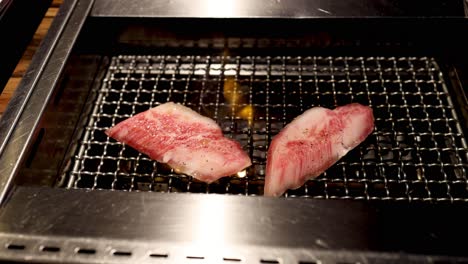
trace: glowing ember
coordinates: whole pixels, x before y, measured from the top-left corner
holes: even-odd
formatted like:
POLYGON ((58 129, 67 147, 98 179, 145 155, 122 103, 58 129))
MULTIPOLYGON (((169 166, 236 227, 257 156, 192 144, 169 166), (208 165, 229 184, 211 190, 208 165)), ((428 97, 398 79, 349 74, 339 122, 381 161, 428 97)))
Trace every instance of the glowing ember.
POLYGON ((238 111, 238 116, 242 118, 243 119, 248 121, 249 126, 252 125, 253 118, 254 114, 254 109, 252 105, 248 105, 240 109, 239 113, 238 111))
POLYGON ((237 176, 241 178, 245 177, 247 173, 246 174, 246 170, 244 170, 239 172, 238 171, 237 176))

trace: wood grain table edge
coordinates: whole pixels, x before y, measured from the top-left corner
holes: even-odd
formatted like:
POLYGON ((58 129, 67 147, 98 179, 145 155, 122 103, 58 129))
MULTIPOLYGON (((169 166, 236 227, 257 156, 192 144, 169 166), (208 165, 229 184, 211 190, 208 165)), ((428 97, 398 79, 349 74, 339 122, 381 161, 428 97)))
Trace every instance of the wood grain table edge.
POLYGON ((13 73, 9 79, 3 91, 0 96, 0 116, 3 114, 16 89, 21 81, 22 78, 30 64, 33 57, 39 45, 46 35, 51 24, 58 11, 60 6, 64 0, 53 0, 53 1, 37 29, 31 41, 27 47, 16 67, 13 73))

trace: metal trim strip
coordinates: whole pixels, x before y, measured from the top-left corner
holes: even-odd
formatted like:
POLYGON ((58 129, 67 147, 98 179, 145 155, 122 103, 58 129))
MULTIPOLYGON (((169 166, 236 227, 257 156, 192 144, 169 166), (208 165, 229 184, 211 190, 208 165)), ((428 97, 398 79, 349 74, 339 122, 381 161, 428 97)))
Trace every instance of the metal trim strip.
POLYGON ((73 45, 87 16, 91 9, 94 0, 82 0, 80 1, 66 1, 61 8, 48 33, 39 48, 32 62, 0 121, 0 204, 4 200, 10 188, 12 180, 30 140, 33 135, 35 127, 39 121, 44 108, 69 55, 73 45), (33 103, 30 98, 34 98, 33 103))

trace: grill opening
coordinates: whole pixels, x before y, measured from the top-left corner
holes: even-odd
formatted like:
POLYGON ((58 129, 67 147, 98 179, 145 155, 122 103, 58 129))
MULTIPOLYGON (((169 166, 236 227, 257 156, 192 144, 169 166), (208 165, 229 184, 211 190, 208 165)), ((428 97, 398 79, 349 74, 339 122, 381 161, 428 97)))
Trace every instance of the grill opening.
POLYGON ((287 123, 310 107, 319 106, 331 108, 354 102, 370 106, 375 115, 375 129, 368 138, 320 176, 310 180, 299 189, 286 192, 284 196, 293 197, 374 200, 468 201, 468 147, 442 73, 435 59, 430 57, 332 57, 310 56, 186 56, 157 55, 151 56, 123 55, 113 57, 101 87, 96 91, 98 95, 71 163, 64 186, 71 188, 105 189, 136 191, 211 193, 253 195, 263 195, 266 154, 270 141, 287 123), (250 156, 253 164, 244 173, 223 178, 209 185, 185 175, 178 174, 166 165, 152 160, 137 151, 106 136, 104 131, 117 123, 138 113, 168 101, 179 103, 217 121, 225 135, 238 141, 250 156))
POLYGON ((269 264, 278 264, 281 263, 277 260, 271 259, 262 259, 261 258, 260 263, 269 264))
POLYGON ((26 246, 25 245, 15 244, 8 244, 6 247, 7 249, 12 250, 25 250, 26 248, 26 246))
POLYGON ((80 248, 76 250, 76 252, 77 254, 90 255, 96 254, 96 250, 94 249, 84 248, 80 248))
POLYGON ((148 255, 153 258, 167 258, 168 256, 168 254, 157 254, 153 253, 153 254, 148 255))
POLYGON ((224 257, 223 260, 223 261, 230 262, 241 262, 242 260, 238 258, 228 258, 224 257))
POLYGON ((130 257, 132 254, 132 252, 128 251, 117 251, 119 250, 115 251, 112 254, 112 255, 120 257, 130 257))
POLYGON ((186 256, 187 259, 193 259, 202 260, 206 257, 200 256, 186 256))
POLYGON ((43 246, 42 248, 41 246, 41 251, 46 252, 59 252, 60 250, 60 248, 59 247, 49 246, 43 246))

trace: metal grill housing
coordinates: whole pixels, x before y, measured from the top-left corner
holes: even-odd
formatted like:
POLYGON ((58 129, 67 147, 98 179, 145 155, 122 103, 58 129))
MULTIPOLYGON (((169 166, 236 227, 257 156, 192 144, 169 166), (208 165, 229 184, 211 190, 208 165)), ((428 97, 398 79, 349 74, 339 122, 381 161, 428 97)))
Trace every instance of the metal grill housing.
POLYGON ((324 173, 298 189, 288 191, 285 196, 298 197, 380 200, 468 201, 468 147, 442 74, 436 61, 427 57, 306 57, 271 56, 262 57, 196 56, 126 56, 114 56, 102 85, 68 176, 67 188, 108 189, 134 191, 218 193, 249 195, 263 195, 263 190, 266 153, 270 141, 287 123, 310 107, 320 106, 331 108, 354 102, 372 106, 375 118, 375 131, 362 143, 324 173), (209 185, 185 175, 181 175, 129 147, 107 137, 104 133, 106 129, 131 116, 168 101, 181 103, 217 121, 225 135, 239 141, 254 163, 247 171, 246 177, 227 177, 209 185))

